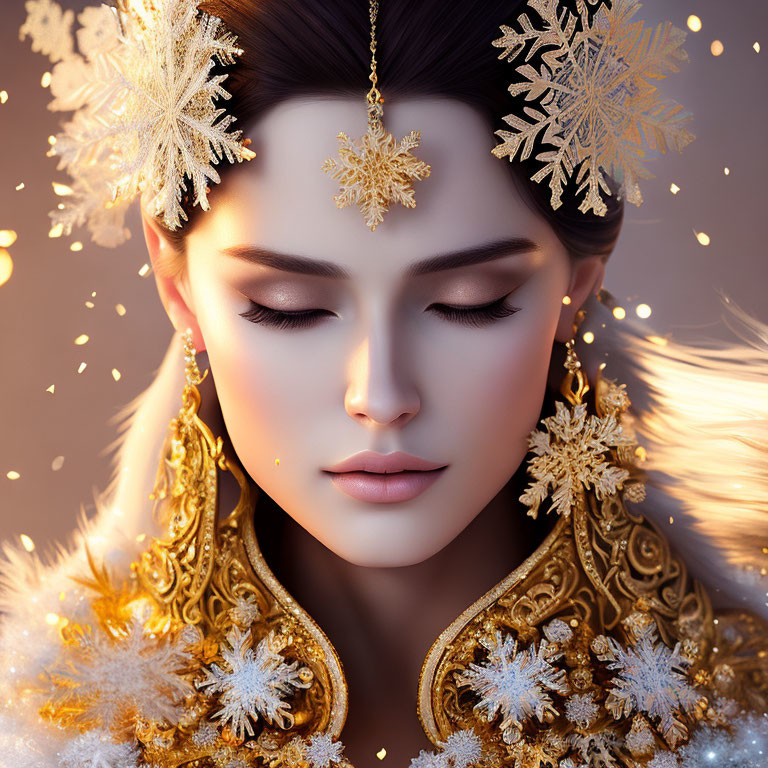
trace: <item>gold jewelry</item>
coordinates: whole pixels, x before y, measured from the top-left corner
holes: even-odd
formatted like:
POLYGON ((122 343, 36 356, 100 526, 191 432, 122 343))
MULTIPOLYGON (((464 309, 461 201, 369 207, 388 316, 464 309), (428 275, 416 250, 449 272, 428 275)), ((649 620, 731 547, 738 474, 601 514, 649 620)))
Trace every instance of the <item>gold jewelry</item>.
POLYGON ((338 159, 328 158, 321 169, 340 181, 341 191, 333 198, 340 209, 353 204, 359 205, 368 227, 372 232, 381 221, 391 201, 412 208, 416 206, 412 182, 430 176, 431 167, 413 156, 411 151, 420 144, 421 131, 413 130, 398 143, 392 134, 385 131, 382 121, 383 111, 383 99, 377 86, 376 27, 379 0, 370 0, 371 49, 371 72, 369 76, 372 86, 367 95, 368 132, 361 139, 352 141, 343 131, 338 134, 339 146, 338 159))
POLYGON ((220 19, 197 10, 201 0, 178 0, 159 2, 152 0, 115 0, 114 5, 89 6, 77 16, 82 25, 76 34, 80 53, 75 52, 72 11, 64 12, 54 0, 27 0, 28 15, 19 37, 31 36, 33 50, 40 51, 57 63, 51 74, 52 111, 74 111, 71 121, 64 123, 48 155, 60 157, 58 168, 68 170, 73 186, 58 193, 65 195, 59 207, 50 213, 52 237, 70 233, 73 227, 86 224, 95 243, 108 247, 119 245, 131 234, 125 227, 126 211, 134 199, 148 189, 148 209, 174 231, 188 218, 182 205, 186 177, 191 180, 193 202, 208 211, 208 184, 221 181, 214 166, 225 157, 232 163, 255 158, 241 132, 227 130, 236 119, 216 102, 232 95, 220 85, 229 75, 209 76, 215 64, 230 65, 243 53, 233 34, 225 29, 220 19))
MULTIPOLYGON (((584 398, 591 389, 571 339, 566 346, 565 374, 555 416, 546 417, 530 437, 532 484, 520 498, 534 517, 547 494, 559 516, 549 535, 528 559, 454 621, 434 643, 425 661, 419 680, 419 713, 426 734, 443 752, 423 755, 411 768, 452 766, 458 740, 473 754, 483 753, 484 764, 502 768, 578 767, 615 768, 661 768, 678 763, 675 755, 697 729, 729 727, 741 707, 765 709, 768 702, 768 671, 758 652, 766 624, 749 614, 714 615, 705 589, 688 578, 684 564, 671 552, 663 535, 641 515, 628 509, 625 502, 644 498, 643 473, 632 462, 639 453, 625 421, 630 404, 624 386, 603 377, 601 365, 590 404, 584 398)), ((689 754, 704 759, 710 731, 700 730, 703 735, 689 754)))
MULTIPOLYGON (((562 392, 568 404, 531 436, 534 457, 547 458, 552 477, 545 488, 564 502, 550 507, 560 513, 551 532, 531 556, 453 622, 432 645, 419 677, 418 713, 426 733, 440 753, 420 753, 410 768, 665 768, 682 750, 703 762, 715 739, 721 752, 724 738, 763 738, 764 730, 751 711, 768 711, 768 663, 765 658, 766 622, 745 613, 714 614, 704 588, 688 578, 684 564, 672 554, 662 533, 624 503, 640 497, 642 472, 631 463, 636 452, 612 425, 624 427, 630 403, 623 386, 604 378, 600 369, 592 392, 571 340, 567 346, 562 392), (577 454, 583 450, 602 454, 584 463, 577 454), (597 422, 581 408, 586 405, 595 410, 597 422)), ((40 678, 48 699, 39 714, 59 726, 68 766, 96 749, 113 764, 140 762, 165 768, 196 765, 200 768, 350 768, 338 740, 346 716, 347 690, 338 657, 325 635, 276 580, 260 553, 254 531, 249 487, 244 474, 198 416, 200 374, 189 330, 185 335, 185 383, 180 414, 171 421, 153 495, 165 531, 133 565, 131 576, 120 584, 89 557, 91 576, 78 581, 91 590, 89 624, 58 617, 62 643, 59 661, 40 678), (223 520, 217 521, 218 469, 232 471, 242 491, 237 505, 223 520)), ((531 471, 537 483, 543 483, 543 466, 531 471)))
POLYGON ((223 767, 254 764, 298 768, 350 768, 337 740, 346 717, 347 690, 340 663, 326 636, 277 581, 260 552, 253 529, 251 489, 240 467, 224 455, 222 437, 215 437, 198 415, 200 395, 197 385, 204 381, 209 370, 200 375, 190 328, 184 338, 186 380, 180 413, 171 422, 153 493, 158 517, 166 532, 133 564, 131 577, 120 585, 90 559, 92 577, 81 582, 93 590, 93 625, 67 624, 62 631, 64 642, 59 670, 52 678, 55 692, 40 714, 77 734, 84 729, 117 744, 138 744, 144 763, 166 768, 192 763, 223 767), (239 504, 222 521, 217 520, 218 469, 231 472, 240 486, 239 504))
POLYGON ((503 118, 514 131, 495 131, 504 142, 491 149, 494 156, 527 159, 534 151, 534 143, 541 142, 535 158, 545 164, 531 178, 538 183, 549 177, 552 208, 558 209, 566 183, 576 183, 578 194, 586 192, 578 210, 604 216, 608 210, 601 194, 612 195, 604 174, 610 174, 621 186, 621 193, 635 206, 643 203, 638 181, 653 177, 643 165, 648 156, 674 148, 679 152, 695 137, 685 128, 691 116, 679 104, 660 98, 655 81, 677 71, 688 56, 682 48, 686 34, 668 22, 659 25, 653 33, 632 20, 640 6, 639 0, 612 0, 609 7, 603 0, 578 0, 575 13, 565 8, 560 0, 528 0, 528 5, 542 21, 538 30, 525 12, 518 17, 520 31, 501 25, 502 37, 492 43, 503 51, 498 57, 514 63, 525 53, 525 63, 515 67, 521 79, 508 86, 512 96, 526 96, 519 109, 503 118), (589 8, 601 2, 599 9, 589 8))

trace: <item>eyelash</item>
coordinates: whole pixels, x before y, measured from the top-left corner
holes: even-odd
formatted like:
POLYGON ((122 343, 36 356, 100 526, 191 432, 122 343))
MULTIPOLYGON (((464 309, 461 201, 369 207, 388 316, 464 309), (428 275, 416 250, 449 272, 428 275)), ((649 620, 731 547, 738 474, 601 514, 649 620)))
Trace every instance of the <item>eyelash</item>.
MULTIPOLYGON (((521 308, 505 305, 505 301, 510 294, 506 294, 497 300, 484 305, 468 308, 458 308, 440 304, 432 305, 441 317, 449 321, 472 327, 482 327, 519 312, 521 308)), ((314 324, 318 317, 335 314, 326 310, 278 311, 256 303, 251 300, 251 308, 240 315, 251 322, 262 324, 279 329, 296 329, 309 327, 314 324)))

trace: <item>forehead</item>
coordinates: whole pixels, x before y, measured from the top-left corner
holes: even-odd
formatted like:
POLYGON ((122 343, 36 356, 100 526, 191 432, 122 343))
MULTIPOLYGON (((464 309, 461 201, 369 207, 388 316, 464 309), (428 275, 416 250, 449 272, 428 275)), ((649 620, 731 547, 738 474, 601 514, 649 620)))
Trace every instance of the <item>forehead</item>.
POLYGON ((399 140, 413 130, 421 130, 421 143, 413 153, 433 168, 429 177, 413 183, 417 207, 410 209, 393 202, 380 225, 371 233, 357 205, 339 209, 333 199, 340 189, 337 180, 320 170, 326 158, 337 155, 339 131, 354 139, 363 135, 367 129, 365 103, 363 98, 297 99, 278 104, 243 133, 251 140, 256 159, 226 169, 222 182, 211 193, 211 210, 200 218, 189 240, 190 249, 200 244, 208 251, 239 245, 253 244, 283 252, 330 260, 354 272, 362 261, 398 269, 420 257, 506 238, 526 237, 545 246, 556 238, 544 220, 522 200, 504 160, 491 156, 491 148, 497 143, 490 125, 472 107, 454 100, 436 98, 410 99, 384 104, 384 126, 399 140))

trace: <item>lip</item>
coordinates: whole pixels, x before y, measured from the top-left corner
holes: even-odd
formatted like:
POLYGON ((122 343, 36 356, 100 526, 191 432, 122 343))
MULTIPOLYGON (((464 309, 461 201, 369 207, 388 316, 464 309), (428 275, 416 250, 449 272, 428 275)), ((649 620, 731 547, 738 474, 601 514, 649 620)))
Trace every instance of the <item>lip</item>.
POLYGON ((354 455, 325 470, 334 473, 361 472, 380 473, 394 473, 408 470, 417 471, 429 471, 444 468, 445 464, 431 462, 416 456, 398 451, 387 454, 382 454, 366 450, 354 455))
POLYGON ((364 450, 324 471, 329 474, 334 485, 345 494, 358 500, 375 503, 392 503, 408 501, 421 494, 437 480, 448 466, 433 462, 402 452, 382 454, 364 450))
POLYGON ((422 493, 436 481, 447 467, 443 467, 438 469, 426 471, 405 471, 394 473, 376 473, 361 471, 338 473, 330 473, 333 484, 344 493, 353 498, 363 501, 375 503, 392 503, 409 501, 422 493))

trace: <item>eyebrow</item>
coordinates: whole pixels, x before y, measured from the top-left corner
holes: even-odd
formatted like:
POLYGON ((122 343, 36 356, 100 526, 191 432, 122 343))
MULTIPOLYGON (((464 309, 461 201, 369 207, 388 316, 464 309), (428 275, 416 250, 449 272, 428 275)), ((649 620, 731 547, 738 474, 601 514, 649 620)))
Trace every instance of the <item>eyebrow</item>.
MULTIPOLYGON (((471 247, 437 255, 412 264, 404 271, 407 278, 493 261, 510 255, 537 250, 539 246, 529 238, 506 238, 471 247)), ((338 279, 347 279, 351 277, 348 271, 332 262, 281 253, 261 247, 249 245, 238 245, 222 249, 221 253, 247 262, 288 272, 338 279)))

